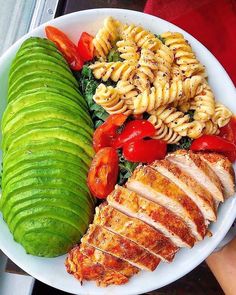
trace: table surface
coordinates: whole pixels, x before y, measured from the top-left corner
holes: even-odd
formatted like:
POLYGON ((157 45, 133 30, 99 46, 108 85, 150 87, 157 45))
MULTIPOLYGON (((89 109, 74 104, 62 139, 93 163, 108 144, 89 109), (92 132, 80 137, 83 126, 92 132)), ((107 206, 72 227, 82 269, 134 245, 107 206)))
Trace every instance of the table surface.
MULTIPOLYGON (((165 287, 158 290, 147 293, 144 294, 148 295, 215 295, 219 295, 224 294, 222 290, 214 277, 205 263, 201 263, 198 267, 188 274, 182 278, 171 284, 165 287)), ((145 4, 146 0, 134 0, 136 1, 128 0, 60 0, 57 9, 56 16, 58 16, 69 13, 81 10, 96 8, 119 8, 130 9, 139 11, 143 11, 145 4)), ((64 295, 69 293, 62 292, 46 285, 36 280, 35 286, 33 291, 33 295, 40 295, 44 294, 57 295, 64 295)), ((16 266, 13 267, 9 261, 6 268, 6 271, 12 271, 13 268, 15 272, 19 274, 20 270, 16 271, 16 266)), ((168 3, 168 0, 165 1, 168 3)))

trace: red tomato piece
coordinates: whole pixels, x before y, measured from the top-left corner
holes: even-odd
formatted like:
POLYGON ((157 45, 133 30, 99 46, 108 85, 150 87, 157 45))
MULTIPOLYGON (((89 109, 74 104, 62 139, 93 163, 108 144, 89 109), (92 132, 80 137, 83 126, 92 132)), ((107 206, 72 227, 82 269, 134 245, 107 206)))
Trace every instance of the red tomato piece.
POLYGON ((125 143, 126 143, 144 138, 153 136, 155 133, 155 127, 149 121, 145 120, 141 119, 143 120, 134 120, 127 123, 124 128, 120 135, 118 135, 114 141, 113 146, 113 147, 118 148, 122 147, 125 143))
POLYGON ((119 161, 118 156, 115 149, 111 147, 105 147, 98 151, 93 159, 88 175, 87 179, 87 183, 91 193, 96 197, 102 199, 107 197, 111 193, 115 186, 117 180, 119 167, 118 165, 119 161))
POLYGON ((84 31, 81 35, 80 39, 79 39, 77 47, 78 47, 78 51, 80 55, 83 59, 84 61, 88 61, 93 59, 94 53, 94 46, 92 40, 93 42, 93 36, 85 32, 84 31))
POLYGON ((228 157, 231 162, 232 160, 232 162, 236 160, 236 145, 233 143, 221 137, 213 135, 204 135, 199 138, 193 141, 191 145, 190 149, 194 151, 204 151, 204 150, 217 152, 223 154, 228 157))
POLYGON ((47 38, 54 42, 63 55, 66 60, 70 66, 71 69, 76 70, 80 70, 83 66, 83 61, 80 55, 79 55, 77 47, 63 32, 56 28, 52 26, 46 26, 45 30, 47 38))
POLYGON ((129 142, 123 145, 123 154, 126 159, 131 162, 137 162, 150 163, 154 161, 155 160, 159 160, 164 158, 166 154, 167 150, 167 143, 161 140, 153 139, 143 140, 145 139, 140 139, 138 140, 129 142))
POLYGON ((236 117, 232 117, 229 123, 223 127, 221 129, 220 127, 220 132, 219 136, 227 140, 236 144, 236 117))
POLYGON ((127 116, 122 114, 113 114, 115 115, 110 115, 105 122, 96 129, 93 136, 93 147, 96 152, 100 149, 104 147, 111 146, 114 139, 117 135, 117 129, 124 123, 127 118, 127 116))

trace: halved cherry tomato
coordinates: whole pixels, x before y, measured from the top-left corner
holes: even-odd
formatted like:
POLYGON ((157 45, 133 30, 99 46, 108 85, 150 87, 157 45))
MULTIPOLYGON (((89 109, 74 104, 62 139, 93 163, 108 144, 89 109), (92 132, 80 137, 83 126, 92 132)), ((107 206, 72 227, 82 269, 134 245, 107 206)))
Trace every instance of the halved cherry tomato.
POLYGON ((166 154, 167 149, 167 145, 165 141, 154 139, 149 139, 147 140, 141 139, 135 141, 129 142, 123 145, 123 154, 126 159, 131 162, 137 162, 150 163, 154 161, 155 160, 159 160, 164 158, 166 154))
POLYGON ((102 199, 107 197, 108 195, 114 188, 117 180, 119 167, 118 164, 119 161, 117 153, 115 149, 111 147, 105 147, 98 151, 93 159, 88 175, 87 179, 87 183, 91 193, 96 197, 102 199))
POLYGON ((77 46, 61 31, 58 29, 52 26, 46 26, 45 30, 47 38, 54 42, 63 55, 70 66, 71 69, 76 70, 80 70, 83 66, 83 61, 81 57, 78 52, 77 46))
POLYGON ((115 115, 110 115, 105 122, 96 129, 93 136, 93 147, 96 152, 100 150, 101 148, 111 146, 114 139, 117 135, 117 129, 124 123, 127 118, 127 116, 123 114, 113 114, 115 115))
POLYGON ((191 145, 190 149, 194 151, 206 151, 204 150, 211 151, 221 153, 228 157, 232 162, 236 160, 236 145, 233 143, 221 137, 214 135, 204 135, 194 140, 191 145))
POLYGON ((125 126, 122 132, 116 138, 113 143, 113 147, 118 148, 122 147, 125 143, 126 143, 144 138, 153 136, 155 133, 155 129, 153 125, 149 121, 145 120, 135 120, 128 122, 125 126))
POLYGON ((220 131, 219 136, 227 140, 236 144, 236 117, 232 117, 229 123, 223 127, 220 128, 220 131))
POLYGON ((92 40, 93 42, 93 36, 85 32, 84 31, 81 35, 80 39, 79 39, 77 47, 78 47, 78 51, 80 55, 83 59, 84 61, 88 61, 93 59, 94 46, 92 40))

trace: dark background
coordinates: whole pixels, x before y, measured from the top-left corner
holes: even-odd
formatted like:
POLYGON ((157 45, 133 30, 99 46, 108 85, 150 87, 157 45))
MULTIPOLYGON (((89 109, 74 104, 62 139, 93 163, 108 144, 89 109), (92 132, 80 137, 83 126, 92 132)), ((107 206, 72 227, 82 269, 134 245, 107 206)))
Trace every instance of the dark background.
MULTIPOLYGON (((146 293, 146 295, 214 295, 222 295, 224 294, 219 285, 204 262, 195 269, 184 277, 169 285, 156 291, 146 293)), ((134 10, 143 11, 146 1, 144 0, 60 0, 59 3, 58 8, 56 13, 56 17, 73 12, 81 10, 96 8, 121 8, 134 10)), ((36 280, 35 286, 33 291, 33 295, 44 295, 48 294, 53 295, 62 295, 69 294, 52 288, 36 280)), ((167 6, 168 4, 168 0, 166 0, 167 6)))

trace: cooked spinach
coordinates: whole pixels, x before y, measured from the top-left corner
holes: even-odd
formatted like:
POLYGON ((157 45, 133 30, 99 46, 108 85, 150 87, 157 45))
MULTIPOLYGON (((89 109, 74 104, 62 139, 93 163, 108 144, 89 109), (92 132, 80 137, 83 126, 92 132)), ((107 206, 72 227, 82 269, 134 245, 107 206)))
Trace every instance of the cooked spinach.
POLYGON ((135 163, 127 161, 124 157, 121 150, 118 151, 119 159, 119 167, 120 169, 118 178, 118 182, 117 182, 119 185, 123 185, 131 175, 135 169, 137 167, 139 163, 135 163))
POLYGON ((191 145, 192 141, 192 139, 186 136, 187 137, 182 137, 180 141, 176 144, 168 144, 168 152, 173 152, 180 149, 189 149, 191 145))
POLYGON ((108 62, 115 62, 124 60, 120 57, 120 53, 118 52, 116 47, 115 47, 113 48, 112 48, 108 55, 108 62))

